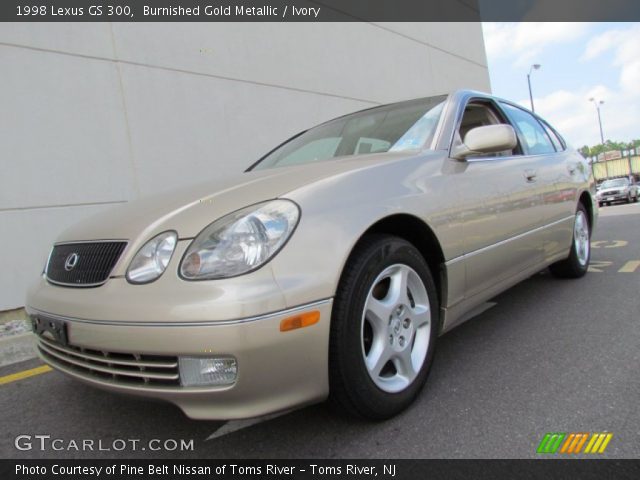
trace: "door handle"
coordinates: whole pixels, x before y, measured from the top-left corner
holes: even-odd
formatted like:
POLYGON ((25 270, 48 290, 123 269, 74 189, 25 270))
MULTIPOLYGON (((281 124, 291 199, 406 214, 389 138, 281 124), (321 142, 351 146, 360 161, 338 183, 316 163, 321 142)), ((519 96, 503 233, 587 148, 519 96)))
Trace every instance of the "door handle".
POLYGON ((537 177, 537 173, 535 170, 527 169, 526 171, 525 169, 524 175, 527 182, 535 182, 537 177))

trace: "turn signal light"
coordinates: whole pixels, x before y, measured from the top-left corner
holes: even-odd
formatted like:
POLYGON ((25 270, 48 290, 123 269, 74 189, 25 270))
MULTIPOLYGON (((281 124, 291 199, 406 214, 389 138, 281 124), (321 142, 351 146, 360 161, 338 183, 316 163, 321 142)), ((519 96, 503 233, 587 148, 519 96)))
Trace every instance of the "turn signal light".
POLYGON ((320 312, 316 310, 299 314, 283 319, 280 323, 280 331, 283 332, 306 327, 316 324, 320 318, 320 312))

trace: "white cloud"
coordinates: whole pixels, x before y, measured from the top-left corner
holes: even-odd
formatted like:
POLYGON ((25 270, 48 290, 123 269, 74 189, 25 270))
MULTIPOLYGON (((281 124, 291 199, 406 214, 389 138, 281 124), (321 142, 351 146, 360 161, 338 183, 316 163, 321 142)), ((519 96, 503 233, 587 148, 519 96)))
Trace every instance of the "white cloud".
POLYGON ((486 52, 489 58, 504 58, 513 60, 515 65, 521 67, 535 62, 537 56, 541 54, 545 49, 559 43, 572 41, 581 37, 587 32, 588 24, 584 23, 550 22, 523 22, 519 23, 483 23, 486 52))
MULTIPOLYGON (((599 129, 597 121, 597 115, 595 106, 587 100, 597 93, 598 98, 609 97, 609 93, 603 86, 593 90, 583 90, 578 92, 563 90, 559 90, 543 97, 534 98, 537 113, 550 122, 573 146, 580 147, 585 144, 591 145, 597 143, 599 138, 599 129)), ((529 99, 518 102, 529 109, 529 99)))
POLYGON ((637 43, 640 38, 640 25, 636 24, 626 29, 620 29, 610 30, 595 37, 589 41, 582 58, 588 60, 596 57, 609 50, 614 50, 614 63, 620 65, 627 61, 637 58, 637 43))
POLYGON ((611 56, 611 64, 620 68, 619 84, 622 90, 631 96, 640 96, 640 58, 638 55, 638 47, 640 44, 640 25, 635 25, 629 28, 612 30, 603 33, 590 40, 581 58, 582 61, 588 61, 596 58, 606 53, 611 56))
POLYGON ((596 107, 589 99, 594 98, 606 102, 600 107, 605 140, 624 141, 640 138, 640 113, 637 106, 640 101, 640 59, 637 54, 640 43, 640 25, 635 25, 629 28, 610 30, 594 37, 586 45, 581 61, 588 62, 606 54, 610 57, 611 66, 607 71, 612 75, 617 76, 619 88, 611 89, 601 85, 596 85, 576 91, 557 91, 543 97, 535 99, 536 109, 542 116, 549 119, 575 146, 598 144, 600 138, 596 107))
POLYGON ((631 95, 637 96, 640 92, 640 60, 636 59, 635 61, 624 65, 621 72, 620 79, 620 84, 623 89, 631 95))
MULTIPOLYGON (((574 146, 578 148, 584 145, 594 145, 600 143, 600 134, 596 106, 588 99, 593 98, 606 102, 600 108, 605 140, 626 141, 640 137, 640 132, 637 108, 637 102, 630 101, 629 95, 622 91, 613 91, 602 85, 598 85, 574 91, 560 90, 539 98, 534 98, 536 112, 546 119, 574 146)), ((529 99, 518 102, 529 109, 529 99)))
MULTIPOLYGON (((558 129, 573 146, 594 145, 600 142, 600 137, 596 107, 588 100, 592 97, 605 102, 601 107, 602 122, 605 140, 624 141, 640 138, 640 54, 640 25, 636 24, 630 27, 612 29, 595 36, 588 41, 579 60, 584 64, 604 57, 611 64, 604 72, 617 82, 616 87, 598 84, 584 85, 584 79, 576 83, 576 90, 557 90, 544 96, 534 97, 536 111, 558 129)), ((525 23, 513 24, 487 23, 483 25, 488 59, 507 62, 521 70, 536 62, 536 56, 547 50, 546 55, 553 55, 552 49, 560 43, 566 43, 582 38, 587 32, 590 24, 580 23, 525 23)), ((527 108, 531 108, 528 98, 518 102, 527 108)))
POLYGON ((613 47, 617 42, 620 36, 620 31, 616 30, 612 30, 604 33, 590 40, 587 45, 585 51, 581 57, 580 61, 585 61, 592 60, 613 47))

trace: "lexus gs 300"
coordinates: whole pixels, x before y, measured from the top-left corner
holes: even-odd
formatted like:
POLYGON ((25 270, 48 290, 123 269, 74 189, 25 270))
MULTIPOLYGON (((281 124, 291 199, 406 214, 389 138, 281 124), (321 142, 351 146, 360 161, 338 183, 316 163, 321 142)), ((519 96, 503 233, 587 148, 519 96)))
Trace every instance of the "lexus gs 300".
POLYGON ((515 104, 480 92, 460 91, 451 94, 401 102, 349 114, 304 131, 275 148, 241 174, 130 203, 80 223, 61 234, 53 246, 43 272, 28 293, 27 309, 38 337, 38 351, 45 363, 83 382, 112 391, 158 398, 174 403, 193 419, 229 419, 257 416, 327 399, 342 412, 370 419, 390 418, 410 405, 426 382, 439 336, 474 316, 488 299, 547 267, 557 277, 576 278, 586 274, 590 259, 590 240, 598 212, 593 179, 587 163, 547 121, 515 104))

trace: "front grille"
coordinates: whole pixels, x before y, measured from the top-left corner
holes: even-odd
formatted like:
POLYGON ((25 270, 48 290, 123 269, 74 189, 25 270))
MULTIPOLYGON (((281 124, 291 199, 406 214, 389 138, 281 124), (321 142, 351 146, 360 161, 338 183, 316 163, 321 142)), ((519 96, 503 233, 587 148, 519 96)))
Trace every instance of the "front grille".
POLYGON ((612 190, 614 191, 608 191, 605 193, 604 194, 605 196, 610 195, 616 195, 620 193, 620 191, 616 190, 612 190))
POLYGON ((116 353, 76 347, 71 345, 63 345, 40 335, 38 345, 39 350, 43 357, 55 366, 60 366, 90 380, 95 379, 121 384, 133 385, 152 388, 157 387, 178 387, 180 383, 179 378, 178 359, 174 356, 163 356, 140 354, 116 353))
POLYGON ((47 279, 54 283, 69 286, 85 287, 96 286, 106 282, 112 270, 126 246, 126 242, 92 242, 63 244, 55 245, 51 253, 46 270, 47 279))

